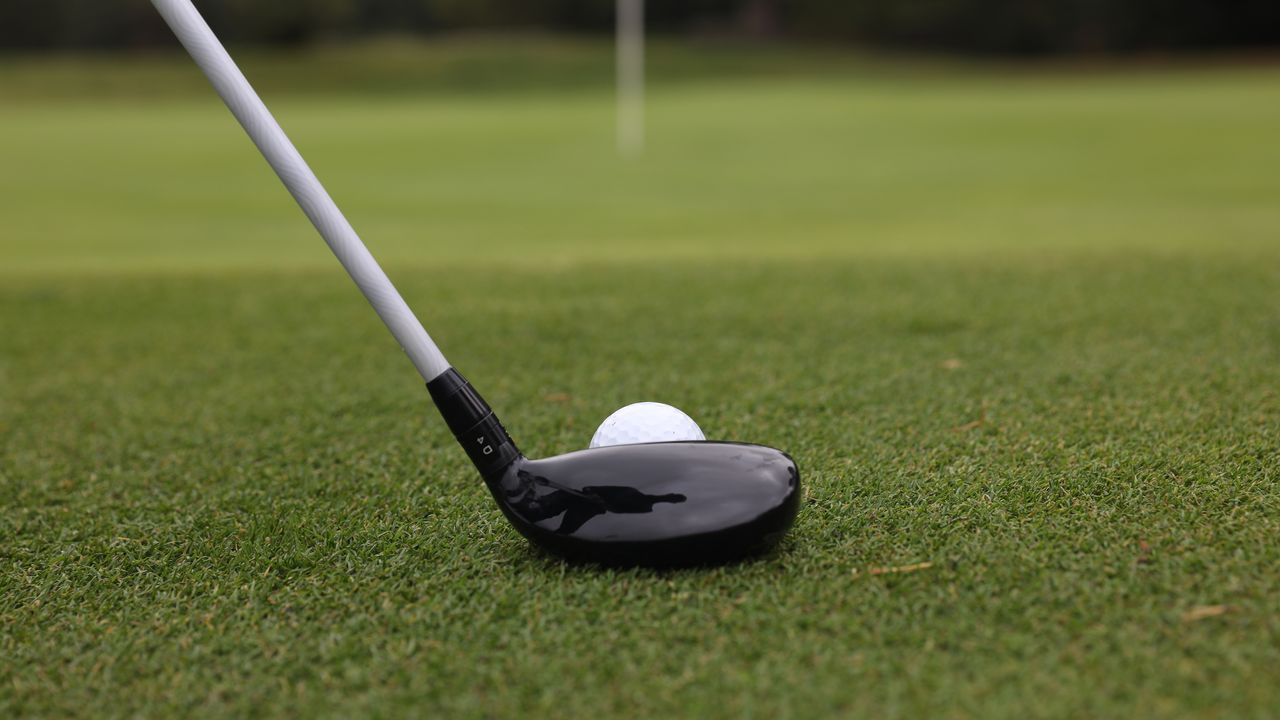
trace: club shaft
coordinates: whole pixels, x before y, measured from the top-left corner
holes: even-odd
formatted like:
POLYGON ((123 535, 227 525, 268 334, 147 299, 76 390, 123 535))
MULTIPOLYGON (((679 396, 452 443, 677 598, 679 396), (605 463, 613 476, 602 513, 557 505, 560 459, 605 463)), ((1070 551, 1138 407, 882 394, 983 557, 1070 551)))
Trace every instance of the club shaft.
POLYGON ((190 0, 152 0, 153 4, 279 177, 345 269, 394 336, 424 379, 430 381, 449 369, 449 364, 315 175, 190 0))

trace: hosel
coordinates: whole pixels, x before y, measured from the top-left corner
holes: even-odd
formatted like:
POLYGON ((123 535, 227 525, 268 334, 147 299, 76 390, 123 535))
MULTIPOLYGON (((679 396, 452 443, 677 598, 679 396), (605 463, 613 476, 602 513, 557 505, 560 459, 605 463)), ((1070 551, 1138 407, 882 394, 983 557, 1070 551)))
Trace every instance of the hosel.
POLYGON ((449 369, 427 383, 427 388, 446 423, 483 478, 488 480, 498 478, 521 454, 495 414, 489 406, 464 377, 453 368, 449 369))

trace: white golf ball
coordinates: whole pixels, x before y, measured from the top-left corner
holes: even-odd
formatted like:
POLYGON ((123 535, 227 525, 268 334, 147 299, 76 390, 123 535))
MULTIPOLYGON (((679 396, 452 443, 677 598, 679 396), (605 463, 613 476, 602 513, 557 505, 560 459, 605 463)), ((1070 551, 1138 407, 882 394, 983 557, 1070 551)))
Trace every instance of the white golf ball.
POLYGON ((590 441, 590 448, 640 443, 679 441, 701 441, 706 439, 698 425, 685 413, 669 405, 653 402, 640 402, 623 407, 612 414, 603 421, 590 441))

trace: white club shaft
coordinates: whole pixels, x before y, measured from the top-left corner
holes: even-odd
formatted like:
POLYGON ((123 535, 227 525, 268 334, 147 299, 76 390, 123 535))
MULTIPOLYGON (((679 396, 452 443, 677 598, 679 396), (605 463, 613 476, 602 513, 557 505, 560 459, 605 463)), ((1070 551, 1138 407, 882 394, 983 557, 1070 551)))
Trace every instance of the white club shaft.
POLYGON ((395 337, 425 380, 430 381, 448 369, 449 364, 334 202, 197 10, 189 0, 151 0, 154 5, 324 239, 340 262, 395 337))

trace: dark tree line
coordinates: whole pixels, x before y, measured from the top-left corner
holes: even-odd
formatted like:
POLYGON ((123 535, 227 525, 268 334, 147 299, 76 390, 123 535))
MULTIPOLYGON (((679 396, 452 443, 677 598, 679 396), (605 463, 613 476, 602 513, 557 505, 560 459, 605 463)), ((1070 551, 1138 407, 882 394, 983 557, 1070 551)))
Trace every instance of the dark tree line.
MULTIPOLYGON (((809 37, 895 48, 1009 54, 1111 53, 1219 48, 1259 48, 1280 46, 1280 0, 648 0, 649 25, 654 31, 809 37)), ((293 44, 387 32, 429 34, 480 28, 538 29, 579 33, 607 33, 612 31, 613 0, 196 0, 212 24, 226 39, 242 43, 293 44)), ((1 0, 0 5, 0 49, 132 48, 169 43, 169 37, 147 0, 1 0)))

